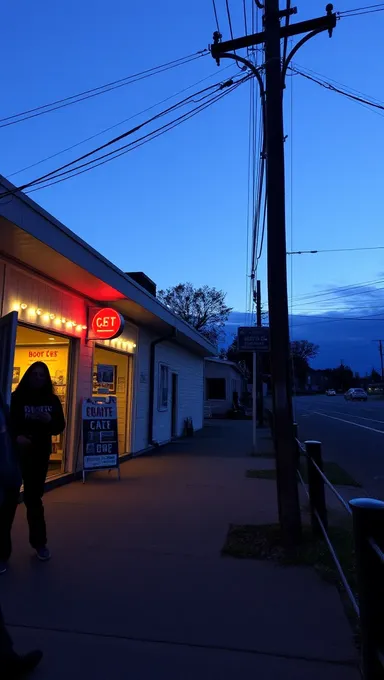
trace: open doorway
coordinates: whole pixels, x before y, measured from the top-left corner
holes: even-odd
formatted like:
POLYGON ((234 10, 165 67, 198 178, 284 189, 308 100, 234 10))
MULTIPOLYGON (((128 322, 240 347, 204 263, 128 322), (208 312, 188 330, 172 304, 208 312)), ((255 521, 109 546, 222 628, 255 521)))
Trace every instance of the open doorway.
POLYGON ((171 437, 173 438, 178 436, 178 376, 176 373, 172 373, 172 383, 171 402, 172 406, 171 417, 171 437))
MULTIPOLYGON (((30 327, 18 325, 17 330, 13 364, 12 391, 16 388, 28 367, 37 361, 42 361, 47 365, 52 381, 55 393, 61 402, 66 420, 67 416, 71 385, 70 374, 70 356, 71 342, 69 338, 50 331, 43 331, 30 327)), ((65 433, 52 437, 52 449, 47 476, 56 476, 65 472, 66 466, 66 440, 65 433)))

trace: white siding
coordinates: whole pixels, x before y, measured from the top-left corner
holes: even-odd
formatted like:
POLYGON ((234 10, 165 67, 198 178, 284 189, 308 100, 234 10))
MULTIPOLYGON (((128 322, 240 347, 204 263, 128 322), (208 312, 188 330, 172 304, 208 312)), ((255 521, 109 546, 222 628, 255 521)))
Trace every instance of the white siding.
MULTIPOLYGON (((153 440, 162 443, 170 440, 172 435, 172 373, 176 373, 178 377, 178 388, 176 434, 180 436, 183 432, 185 418, 192 418, 195 431, 203 427, 203 405, 204 385, 203 380, 204 360, 172 342, 160 342, 156 347, 154 395, 154 406, 153 415, 154 419, 153 434, 153 440), (159 367, 162 363, 169 367, 169 386, 168 409, 159 411, 158 395, 159 383, 159 367)), ((135 388, 136 388, 134 448, 135 453, 148 447, 148 424, 150 380, 150 344, 157 337, 140 328, 139 335, 135 388)))
POLYGON ((204 378, 205 378, 204 391, 206 403, 210 406, 211 411, 213 414, 224 415, 233 407, 233 392, 237 390, 240 400, 243 392, 243 381, 238 371, 233 366, 222 363, 207 360, 205 361, 204 378), (226 380, 226 400, 219 400, 207 399, 206 380, 208 378, 221 378, 226 380))

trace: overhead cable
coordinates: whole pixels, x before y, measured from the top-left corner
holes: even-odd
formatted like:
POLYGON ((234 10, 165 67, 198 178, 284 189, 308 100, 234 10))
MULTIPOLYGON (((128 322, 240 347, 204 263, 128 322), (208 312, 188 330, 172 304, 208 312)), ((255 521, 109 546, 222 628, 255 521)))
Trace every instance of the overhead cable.
POLYGON ((178 67, 187 64, 208 54, 209 50, 203 50, 194 54, 167 63, 118 80, 59 100, 0 119, 0 128, 11 126, 25 121, 72 105, 88 99, 93 98, 119 88, 127 86, 139 81, 178 67))

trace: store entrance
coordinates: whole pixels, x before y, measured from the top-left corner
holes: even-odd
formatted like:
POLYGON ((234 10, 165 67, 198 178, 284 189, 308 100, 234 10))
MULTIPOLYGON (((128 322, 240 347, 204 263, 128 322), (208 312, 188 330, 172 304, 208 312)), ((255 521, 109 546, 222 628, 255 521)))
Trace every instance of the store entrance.
POLYGON ((129 452, 130 444, 129 420, 130 410, 130 356, 124 353, 102 348, 96 344, 94 354, 93 383, 93 396, 115 396, 117 400, 118 426, 118 446, 119 456, 129 452))
MULTIPOLYGON (((70 347, 70 341, 67 337, 40 331, 25 326, 17 325, 16 342, 13 367, 12 391, 15 389, 29 366, 38 360, 47 364, 54 387, 55 392, 62 404, 65 417, 67 417, 68 393, 68 366, 70 347)), ((55 476, 65 471, 65 433, 52 438, 52 452, 49 465, 48 476, 55 476)))

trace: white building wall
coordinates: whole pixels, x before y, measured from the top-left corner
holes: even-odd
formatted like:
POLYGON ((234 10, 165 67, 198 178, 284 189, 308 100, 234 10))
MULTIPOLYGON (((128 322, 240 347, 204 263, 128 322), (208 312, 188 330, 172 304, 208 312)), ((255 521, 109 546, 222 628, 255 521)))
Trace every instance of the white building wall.
MULTIPOLYGON (((195 430, 201 429, 203 424, 204 378, 204 360, 172 342, 161 342, 156 347, 153 418, 154 417, 153 440, 162 443, 170 440, 172 435, 172 373, 176 373, 178 377, 178 387, 176 436, 182 435, 186 418, 191 418, 195 430), (159 410, 159 380, 161 363, 169 367, 169 378, 168 405, 166 410, 159 410)), ((135 388, 136 389, 135 414, 134 451, 138 452, 148 447, 148 426, 150 382, 150 351, 151 343, 157 337, 140 328, 139 334, 135 388)))
POLYGON ((233 392, 237 391, 240 399, 243 391, 243 381, 238 371, 231 366, 226 364, 207 360, 205 361, 204 376, 204 389, 205 401, 209 406, 213 414, 224 415, 233 407, 233 392), (221 379, 225 379, 226 383, 226 400, 218 400, 208 399, 207 397, 206 378, 221 379))

